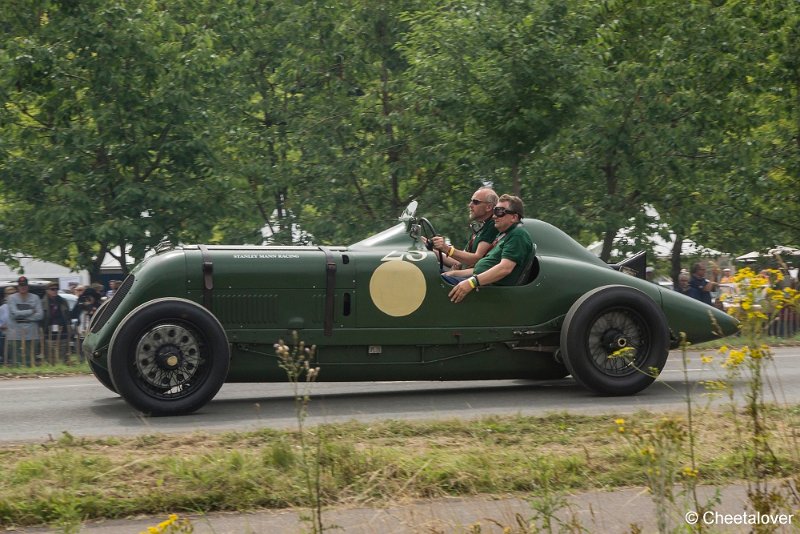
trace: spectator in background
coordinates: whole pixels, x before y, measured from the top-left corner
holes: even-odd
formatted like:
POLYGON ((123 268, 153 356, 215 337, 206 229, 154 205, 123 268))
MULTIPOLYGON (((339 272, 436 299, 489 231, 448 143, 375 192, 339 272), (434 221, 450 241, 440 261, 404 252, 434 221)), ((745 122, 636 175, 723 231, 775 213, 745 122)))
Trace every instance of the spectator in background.
POLYGON ((9 295, 14 294, 16 291, 15 287, 8 287, 4 288, 4 299, 2 305, 0 305, 0 364, 5 364, 6 333, 9 319, 8 304, 7 300, 9 295))
POLYGON ((72 330, 73 340, 75 344, 75 350, 82 362, 80 341, 81 339, 78 330, 81 309, 80 305, 81 301, 81 297, 87 288, 85 285, 80 284, 75 287, 73 293, 77 298, 76 302, 71 310, 70 315, 72 330))
POLYGON ((105 299, 106 290, 103 284, 95 282, 97 283, 92 283, 89 287, 95 291, 99 297, 98 300, 98 306, 101 301, 105 299))
POLYGON ((118 280, 111 280, 109 283, 109 289, 106 293, 106 298, 111 299, 117 290, 121 282, 118 280))
POLYGON ((9 342, 6 357, 11 359, 13 363, 20 364, 26 361, 32 366, 35 359, 40 359, 39 346, 40 332, 39 323, 43 315, 41 299, 29 292, 28 279, 21 275, 17 282, 17 292, 8 297, 9 322, 6 337, 9 342))
POLYGON ((102 299, 100 293, 93 287, 88 287, 82 293, 72 311, 71 315, 73 319, 77 319, 76 334, 77 341, 76 350, 80 361, 83 361, 83 354, 81 348, 82 341, 88 332, 92 318, 101 304, 102 299))
POLYGON ((70 313, 69 306, 66 300, 58 294, 58 283, 53 282, 47 285, 46 295, 42 297, 43 319, 45 346, 44 355, 52 365, 58 362, 69 364, 69 347, 70 313))
MULTIPOLYGON (((691 276, 689 282, 689 289, 688 296, 712 306, 711 292, 719 286, 718 282, 705 278, 706 271, 706 267, 704 263, 696 263, 692 265, 691 276)), ((713 278, 719 277, 719 271, 713 271, 713 278)))
POLYGON ((689 296, 689 286, 690 276, 688 272, 680 272, 678 278, 678 283, 674 289, 682 294, 689 296))
POLYGON ((733 278, 732 273, 730 268, 724 268, 722 271, 722 277, 720 281, 720 283, 733 283, 733 278))
POLYGON ((72 294, 77 296, 76 293, 76 288, 80 285, 76 282, 69 282, 68 285, 68 292, 72 294))

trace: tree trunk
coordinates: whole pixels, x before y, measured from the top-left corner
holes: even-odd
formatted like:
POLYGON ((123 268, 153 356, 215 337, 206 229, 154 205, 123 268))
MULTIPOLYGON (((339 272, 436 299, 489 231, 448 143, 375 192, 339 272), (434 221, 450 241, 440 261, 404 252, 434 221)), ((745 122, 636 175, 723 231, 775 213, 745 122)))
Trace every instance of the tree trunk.
POLYGON ((514 162, 511 169, 512 179, 512 190, 514 195, 521 198, 521 189, 520 170, 520 166, 519 162, 514 162))
POLYGON ((674 243, 671 252, 671 275, 673 282, 673 288, 677 290, 678 284, 678 278, 682 267, 681 264, 681 257, 683 238, 680 234, 676 234, 674 243))
POLYGON ((608 264, 613 248, 613 243, 617 233, 619 229, 607 229, 604 234, 602 250, 599 258, 608 264))

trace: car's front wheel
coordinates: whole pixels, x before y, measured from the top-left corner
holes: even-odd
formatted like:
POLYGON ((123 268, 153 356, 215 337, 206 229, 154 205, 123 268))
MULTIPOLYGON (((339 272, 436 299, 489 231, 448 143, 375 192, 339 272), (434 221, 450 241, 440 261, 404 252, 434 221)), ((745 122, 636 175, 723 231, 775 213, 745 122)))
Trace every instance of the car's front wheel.
POLYGON ((643 390, 652 383, 664 367, 669 352, 670 338, 666 318, 662 310, 649 296, 634 288, 626 286, 603 286, 588 292, 576 301, 566 315, 561 334, 561 345, 565 364, 576 381, 593 392, 605 395, 631 395, 643 390))
POLYGON ((108 355, 108 366, 113 386, 127 402, 143 413, 157 416, 187 414, 199 409, 214 397, 224 382, 229 369, 230 351, 224 329, 213 315, 197 303, 182 299, 169 298, 155 300, 140 306, 123 319, 112 338, 108 355))
POLYGON ((111 380, 108 370, 93 361, 89 357, 88 362, 90 369, 97 380, 104 386, 114 393, 118 393, 115 388, 111 380))

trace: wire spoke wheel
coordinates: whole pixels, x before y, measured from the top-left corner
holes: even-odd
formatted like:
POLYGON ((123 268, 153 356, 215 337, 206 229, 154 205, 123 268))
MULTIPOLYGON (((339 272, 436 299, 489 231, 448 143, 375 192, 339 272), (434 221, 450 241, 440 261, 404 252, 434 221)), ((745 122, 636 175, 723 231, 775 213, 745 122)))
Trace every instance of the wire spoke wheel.
POLYGON ((230 348, 223 327, 210 312, 195 302, 176 298, 163 298, 149 302, 135 309, 123 319, 112 338, 108 355, 108 368, 114 387, 127 402, 144 413, 154 415, 175 415, 191 413, 203 406, 215 396, 226 379, 230 363, 230 348))
POLYGON ((205 344, 199 334, 189 327, 176 324, 158 324, 144 334, 136 346, 134 360, 137 371, 142 379, 140 386, 148 389, 151 394, 165 398, 177 398, 191 393, 194 384, 201 382, 208 371, 206 360, 202 355, 202 348, 205 344))
POLYGON ((663 312, 653 299, 642 291, 628 286, 613 285, 600 287, 586 293, 573 304, 565 317, 561 333, 561 348, 566 366, 577 382, 595 393, 606 395, 629 395, 637 393, 650 385, 664 366, 668 355, 670 339, 666 318, 663 312))
POLYGON ((601 313, 590 327, 587 339, 587 350, 595 366, 603 373, 614 376, 622 376, 643 370, 641 366, 649 350, 649 330, 645 321, 633 309, 621 308, 601 313))

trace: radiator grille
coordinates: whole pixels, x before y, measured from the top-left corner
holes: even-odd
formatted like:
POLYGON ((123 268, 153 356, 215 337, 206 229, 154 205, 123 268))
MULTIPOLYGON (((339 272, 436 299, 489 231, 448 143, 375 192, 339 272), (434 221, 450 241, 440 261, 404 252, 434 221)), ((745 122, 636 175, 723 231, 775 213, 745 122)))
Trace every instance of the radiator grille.
POLYGON ((134 282, 134 277, 132 274, 127 276, 123 282, 113 295, 110 300, 106 302, 92 320, 90 327, 91 333, 97 333, 106 323, 122 301, 134 282))

